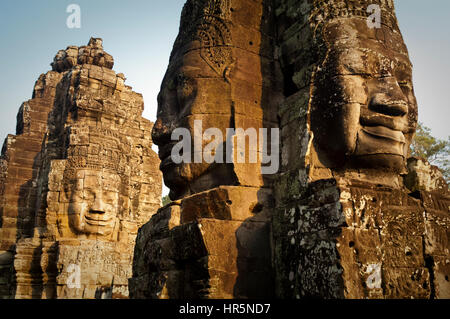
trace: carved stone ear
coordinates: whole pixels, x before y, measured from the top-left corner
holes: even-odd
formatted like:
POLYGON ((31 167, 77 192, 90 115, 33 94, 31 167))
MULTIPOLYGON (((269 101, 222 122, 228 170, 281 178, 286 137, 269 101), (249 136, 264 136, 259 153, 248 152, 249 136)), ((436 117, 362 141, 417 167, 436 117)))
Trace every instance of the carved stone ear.
POLYGON ((235 61, 233 58, 232 61, 228 66, 227 65, 223 73, 223 76, 226 82, 229 83, 231 82, 231 72, 232 72, 235 65, 235 61))

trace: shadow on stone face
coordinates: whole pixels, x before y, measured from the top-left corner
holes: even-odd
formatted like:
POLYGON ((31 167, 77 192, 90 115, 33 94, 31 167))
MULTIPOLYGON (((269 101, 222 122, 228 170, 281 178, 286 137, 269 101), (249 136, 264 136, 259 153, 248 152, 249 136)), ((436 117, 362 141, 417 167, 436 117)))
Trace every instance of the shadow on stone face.
MULTIPOLYGON (((275 275, 273 267, 272 231, 271 222, 274 211, 274 200, 271 194, 268 198, 267 191, 272 187, 277 174, 262 176, 264 186, 257 193, 258 202, 252 207, 247 207, 254 216, 244 220, 235 232, 237 253, 236 262, 237 276, 234 284, 233 297, 249 299, 274 298, 275 294, 275 275)), ((278 100, 289 87, 285 84, 281 75, 281 68, 278 60, 267 61, 264 57, 273 52, 275 55, 276 49, 275 44, 277 31, 275 21, 275 13, 272 9, 274 1, 264 0, 262 4, 262 12, 260 24, 260 31, 266 36, 262 36, 259 50, 261 75, 263 79, 260 101, 262 105, 263 122, 268 130, 272 127, 279 127, 279 118, 277 114, 278 100), (271 86, 265 85, 266 80, 271 86)), ((271 141, 271 136, 267 136, 267 153, 273 152, 271 141)), ((281 164, 281 155, 278 154, 277 162, 281 164)))
POLYGON ((95 299, 112 299, 112 287, 110 286, 107 286, 103 287, 98 287, 96 290, 95 295, 95 299))
POLYGON ((237 299, 265 299, 275 297, 274 282, 274 273, 272 265, 271 228, 271 212, 274 207, 264 207, 259 203, 252 209, 255 216, 245 220, 235 232, 237 255, 236 261, 237 275, 234 285, 233 293, 233 297, 237 299))
POLYGON ((0 283, 0 295, 4 298, 11 295, 14 290, 15 292, 15 277, 13 273, 13 267, 14 255, 15 245, 11 245, 6 251, 0 253, 0 278, 4 281, 0 283))
POLYGON ((32 299, 40 299, 42 298, 43 288, 42 271, 40 263, 41 259, 42 251, 42 246, 39 246, 33 251, 31 265, 30 264, 31 271, 31 273, 30 271, 32 277, 31 282, 32 291, 31 296, 32 299))

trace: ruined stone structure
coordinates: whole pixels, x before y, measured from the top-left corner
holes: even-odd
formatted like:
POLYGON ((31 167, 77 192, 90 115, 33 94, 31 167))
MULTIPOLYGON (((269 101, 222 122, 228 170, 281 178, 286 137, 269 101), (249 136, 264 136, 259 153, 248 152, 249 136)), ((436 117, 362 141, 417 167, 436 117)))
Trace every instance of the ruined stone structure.
POLYGON ((450 191, 438 169, 421 159, 407 157, 417 123, 418 109, 412 82, 412 66, 398 25, 392 0, 187 0, 182 13, 180 28, 158 99, 158 113, 155 125, 142 117, 143 97, 124 84, 126 77, 113 71, 113 58, 103 50, 101 39, 92 38, 88 45, 59 51, 52 64, 52 71, 40 76, 34 88, 33 97, 19 108, 16 135, 7 136, 0 158, 0 298, 340 298, 450 298, 450 191), (171 138, 183 127, 192 148, 182 154, 192 162, 176 163, 171 153, 178 143, 171 138), (160 209, 161 172, 173 202, 160 209), (268 153, 279 166, 276 173, 266 173, 268 153), (381 25, 367 24, 372 13, 380 12, 381 25), (212 144, 215 150, 213 160, 203 157, 212 144), (151 149, 152 141, 159 147, 159 160, 151 149))
MULTIPOLYGON (((276 107, 283 95, 280 69, 274 55, 274 27, 272 11, 260 1, 228 1, 187 1, 183 9, 179 34, 175 42, 167 72, 163 81, 159 98, 158 116, 153 131, 153 142, 158 145, 164 181, 171 191, 172 204, 159 210, 152 220, 141 229, 137 240, 133 276, 130 282, 130 294, 136 298, 200 298, 264 297, 273 292, 272 267, 270 256, 270 216, 273 205, 270 177, 261 175, 262 157, 258 156, 254 164, 249 159, 250 143, 238 144, 236 133, 227 134, 227 129, 277 128, 276 107), (223 163, 194 162, 197 149, 192 152, 192 163, 174 164, 170 154, 175 142, 170 139, 175 128, 183 127, 189 130, 194 146, 196 129, 195 120, 201 120, 203 129, 198 133, 205 135, 208 128, 217 128, 223 135, 223 140, 215 136, 215 141, 225 149, 227 142, 233 141, 233 158, 245 152, 245 162, 223 163)), ((203 138, 201 151, 212 140, 203 138)))
POLYGON ((399 29, 392 0, 188 0, 183 10, 180 30, 161 89, 157 122, 153 130, 153 141, 160 147, 161 169, 174 202, 161 209, 140 230, 137 238, 129 296, 136 298, 245 298, 266 297, 289 298, 445 298, 450 296, 450 217, 449 212, 450 194, 441 174, 420 159, 408 159, 408 150, 416 128, 418 111, 413 89, 411 63, 399 29), (203 131, 209 128, 280 128, 280 169, 277 175, 261 175, 261 164, 227 164, 215 163, 173 164, 170 154, 175 143, 170 137, 175 128, 185 127, 195 136, 195 119, 203 121, 203 131), (381 25, 372 29, 367 22, 370 14, 369 5, 375 5, 380 9, 381 25))
POLYGON ((16 135, 7 138, 3 148, 1 160, 0 225, 0 276, 1 298, 128 298, 128 279, 131 275, 133 251, 137 231, 160 206, 161 188, 161 174, 158 169, 159 161, 152 149, 151 133, 152 123, 141 116, 144 104, 142 96, 123 83, 126 77, 113 71, 113 58, 103 50, 101 39, 91 38, 87 46, 78 47, 72 46, 58 52, 52 64, 52 71, 40 76, 35 86, 32 100, 25 102, 19 110, 16 135))
POLYGON ((320 297, 333 298, 432 298, 449 296, 449 192, 443 181, 434 174, 434 184, 424 182, 410 183, 414 180, 424 180, 423 174, 417 174, 419 166, 409 162, 409 182, 404 183, 403 178, 407 172, 406 162, 410 144, 417 122, 417 105, 413 90, 411 64, 395 16, 393 1, 330 1, 279 1, 276 9, 279 29, 278 39, 282 54, 283 72, 290 75, 285 83, 286 99, 279 107, 281 134, 281 173, 274 188, 277 206, 273 219, 274 257, 276 271, 277 295, 284 298, 320 297), (381 28, 370 28, 367 23, 369 4, 377 4, 381 10, 381 28), (410 186, 418 183, 430 185, 419 190, 410 186))

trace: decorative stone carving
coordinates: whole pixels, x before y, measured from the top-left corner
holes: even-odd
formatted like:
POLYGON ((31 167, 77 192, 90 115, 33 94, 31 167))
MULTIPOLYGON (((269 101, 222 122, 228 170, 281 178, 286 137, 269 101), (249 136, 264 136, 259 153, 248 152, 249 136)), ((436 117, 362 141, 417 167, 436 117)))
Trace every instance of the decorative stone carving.
POLYGON ((270 234, 271 196, 269 190, 261 192, 254 189, 232 186, 224 186, 185 198, 161 209, 151 220, 140 229, 136 242, 133 266, 133 277, 130 281, 130 297, 142 299, 149 298, 165 299, 170 298, 175 299, 186 298, 190 299, 207 298, 217 299, 242 298, 259 298, 273 296, 273 286, 271 261, 270 234))
POLYGON ((417 107, 411 79, 411 63, 396 20, 393 1, 276 0, 272 1, 229 1, 188 1, 183 12, 180 30, 160 95, 158 117, 153 132, 155 143, 160 146, 161 169, 174 202, 160 210, 140 231, 137 239, 130 290, 133 298, 200 298, 261 297, 298 298, 444 298, 448 296, 449 189, 437 170, 417 159, 408 159, 408 150, 417 122, 417 107), (244 118, 253 117, 264 121, 251 123, 257 127, 279 127, 281 131, 281 168, 276 178, 268 178, 237 164, 226 166, 201 163, 176 165, 170 162, 170 136, 175 128, 184 127, 194 133, 194 119, 204 119, 204 128, 234 125, 241 114, 244 118), (229 71, 221 74, 204 55, 205 43, 221 43, 228 49, 225 30, 231 30, 231 54, 229 71), (247 90, 241 95, 234 94, 249 81, 242 75, 259 65, 262 72, 254 72, 262 91, 247 90), (381 27, 370 28, 368 5, 377 5, 381 15, 381 27), (251 107, 239 108, 241 100, 251 100, 262 95, 261 109, 251 107), (215 28, 204 26, 212 7, 216 13, 215 28), (257 41, 249 35, 255 27, 266 41, 257 41), (251 60, 235 48, 242 48, 258 54, 251 60), (196 30, 208 30, 208 35, 199 38, 196 30), (236 32, 240 26, 249 27, 246 32, 236 32), (224 15, 223 8, 230 8, 231 16, 224 15), (274 294, 269 294, 271 283, 275 285, 274 294), (250 256, 258 260, 258 266, 252 264, 250 256), (257 269, 253 278, 247 269, 257 269), (207 85, 199 81, 208 77, 207 85), (247 182, 249 175, 258 177, 247 182), (214 37, 215 42, 204 41, 214 37))
MULTIPOLYGON (((143 109, 143 97, 124 84, 124 74, 116 74, 112 69, 114 59, 102 49, 102 40, 92 38, 86 47, 69 47, 64 51, 59 51, 52 65, 59 76, 52 102, 49 106, 46 118, 47 128, 40 138, 42 147, 38 149, 39 164, 33 177, 34 197, 27 197, 25 201, 29 208, 29 214, 23 217, 27 222, 27 229, 12 244, 9 267, 13 274, 9 278, 9 296, 16 298, 128 298, 128 279, 131 275, 132 255, 137 231, 160 206, 161 186, 161 174, 158 170, 159 160, 151 149, 152 143, 150 138, 152 123, 141 116, 143 109)), ((32 116, 28 121, 22 115, 19 122, 21 126, 34 121, 32 116)), ((20 115, 27 110, 22 106, 20 115)), ((42 89, 36 85, 35 91, 42 89)))
MULTIPOLYGON (((282 93, 279 63, 275 58, 273 12, 260 1, 190 0, 185 3, 182 15, 180 29, 161 88, 157 118, 152 134, 154 143, 158 145, 164 182, 170 189, 170 197, 177 202, 163 208, 140 230, 135 251, 133 277, 130 281, 130 296, 136 298, 206 298, 257 297, 272 296, 273 278, 266 274, 271 272, 270 236, 271 176, 262 176, 260 158, 254 164, 248 161, 249 153, 255 146, 238 147, 235 134, 227 136, 227 128, 257 129, 277 127, 276 111, 277 99, 282 93), (172 148, 178 141, 171 141, 172 132, 178 128, 186 128, 190 133, 194 146, 196 133, 202 134, 209 128, 219 128, 224 138, 219 145, 233 140, 233 156, 245 151, 247 163, 226 163, 201 161, 195 164, 193 151, 191 163, 174 164, 171 155, 172 148), (203 127, 197 131, 195 123, 200 120, 203 127)), ((202 140, 201 150, 210 142, 202 140)))
POLYGON ((414 161, 407 162, 408 150, 417 122, 417 106, 412 85, 411 68, 407 50, 398 27, 392 1, 289 1, 279 0, 277 6, 279 37, 285 82, 286 101, 280 105, 282 169, 274 188, 277 208, 273 218, 276 295, 285 298, 319 297, 324 298, 440 298, 447 296, 449 285, 444 279, 447 265, 442 257, 449 248, 447 243, 449 224, 448 185, 436 174, 420 172, 421 165, 414 161), (367 23, 367 9, 369 4, 379 5, 382 22, 380 28, 370 28, 367 23), (431 180, 424 184, 424 175, 431 180), (427 183, 428 189, 419 187, 427 183))
MULTIPOLYGON (((279 66, 273 58, 275 50, 271 45, 273 39, 270 30, 271 13, 259 1, 249 6, 239 2, 232 6, 230 1, 187 1, 183 10, 180 32, 175 43, 168 68, 161 87, 157 120, 152 133, 154 142, 160 147, 161 168, 166 184, 171 190, 171 198, 176 199, 222 185, 236 185, 260 187, 264 185, 260 170, 261 163, 210 164, 203 161, 195 163, 192 151, 192 163, 174 164, 170 156, 172 148, 177 142, 170 139, 175 128, 187 128, 194 138, 194 122, 201 119, 203 126, 202 135, 206 129, 213 127, 219 129, 226 138, 226 128, 258 129, 276 127, 276 118, 275 107, 282 88, 280 80, 272 74, 279 72, 279 66), (258 17, 247 20, 245 15, 252 9, 258 17), (262 25, 261 18, 264 14, 266 20, 262 25), (208 52, 205 56, 205 48, 208 52)), ((208 143, 203 140, 202 150, 208 143)))

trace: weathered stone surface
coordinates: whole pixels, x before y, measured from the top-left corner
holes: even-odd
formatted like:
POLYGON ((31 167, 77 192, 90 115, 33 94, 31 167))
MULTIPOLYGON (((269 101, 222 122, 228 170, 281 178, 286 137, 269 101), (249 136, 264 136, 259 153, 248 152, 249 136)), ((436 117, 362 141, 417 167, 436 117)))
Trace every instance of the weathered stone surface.
POLYGON ((274 188, 277 209, 273 219, 274 253, 277 296, 285 298, 317 297, 322 298, 437 298, 444 297, 447 290, 444 274, 436 275, 436 269, 445 272, 441 256, 448 250, 447 235, 449 227, 448 187, 439 172, 417 159, 407 159, 407 151, 417 123, 417 105, 412 88, 410 60, 398 27, 392 1, 281 1, 276 1, 277 24, 287 98, 279 107, 281 134, 281 171, 274 188), (367 6, 374 3, 381 8, 382 22, 380 28, 369 28, 367 24, 367 6), (440 220, 439 224, 432 222, 438 215, 440 220), (442 293, 436 288, 442 284, 442 293))
POLYGON ((140 230, 135 250, 133 276, 130 280, 131 296, 135 298, 200 298, 259 297, 300 298, 443 298, 448 296, 449 192, 440 172, 417 159, 408 159, 408 149, 417 124, 417 103, 414 96, 411 63, 397 23, 393 1, 340 0, 210 1, 188 0, 183 10, 180 28, 159 98, 158 118, 152 133, 159 150, 165 182, 175 202, 163 208, 140 230), (233 165, 200 163, 175 165, 171 161, 171 133, 177 128, 184 127, 194 136, 196 120, 203 120, 202 132, 208 128, 280 128, 280 169, 276 177, 259 174, 259 163, 253 166, 237 163, 233 165), (371 28, 367 22, 369 5, 379 5, 382 21, 379 27, 371 28), (260 294, 274 283, 274 294, 260 294), (249 199, 258 198, 256 206, 249 199))
POLYGON ((128 279, 131 275, 132 255, 137 231, 160 206, 161 186, 161 174, 158 170, 159 160, 151 149, 152 143, 150 136, 153 124, 141 116, 143 109, 143 97, 124 84, 124 74, 116 74, 112 69, 114 59, 102 49, 102 39, 91 38, 88 45, 80 48, 71 46, 57 54, 52 64, 53 70, 40 77, 35 86, 33 99, 23 104, 19 111, 17 123, 17 135, 7 137, 2 154, 2 192, 0 197, 2 205, 1 242, 2 251, 0 264, 2 297, 26 298, 128 298, 128 279))
POLYGON ((130 280, 130 297, 135 298, 257 298, 273 296, 273 283, 271 273, 270 225, 271 203, 269 194, 260 194, 258 188, 250 188, 224 186, 187 197, 161 209, 149 222, 140 229, 136 242, 133 267, 133 276, 130 280))
MULTIPOLYGON (((179 34, 175 42, 166 74, 163 80, 159 97, 157 120, 152 133, 154 142, 160 147, 159 154, 162 161, 161 167, 165 183, 171 189, 170 198, 177 199, 184 197, 223 185, 238 185, 248 187, 267 187, 269 182, 261 174, 261 161, 241 163, 218 163, 210 164, 204 160, 198 162, 174 164, 170 155, 175 142, 171 140, 172 132, 177 128, 186 128, 191 134, 193 146, 195 137, 195 121, 202 120, 202 128, 198 129, 197 134, 203 134, 208 128, 218 128, 222 134, 222 139, 218 138, 220 144, 237 136, 226 137, 226 128, 256 129, 277 127, 276 110, 278 98, 282 96, 282 78, 273 43, 275 32, 272 9, 261 1, 242 2, 238 1, 206 1, 188 0, 183 9, 179 34)), ((236 146, 234 156, 243 150, 247 155, 251 149, 248 144, 240 151, 236 146)), ((203 147, 210 142, 203 141, 203 147)), ((199 151, 193 150, 192 156, 199 151)))
POLYGON ((159 155, 165 184, 170 188, 170 198, 180 201, 161 209, 140 231, 136 244, 133 277, 130 281, 130 293, 133 298, 198 298, 267 297, 273 294, 273 280, 271 262, 270 233, 271 200, 270 177, 261 175, 262 163, 258 143, 239 144, 239 136, 236 132, 227 137, 227 129, 269 129, 277 127, 276 106, 282 94, 282 78, 274 45, 275 30, 271 8, 260 1, 206 1, 188 0, 183 8, 179 34, 175 43, 159 97, 157 120, 152 132, 153 141, 159 146, 159 155), (204 158, 197 163, 193 159, 212 141, 205 139, 200 142, 201 150, 189 150, 192 159, 191 163, 174 164, 170 151, 176 143, 170 139, 176 128, 187 128, 193 146, 196 142, 196 136, 211 128, 219 129, 223 137, 215 137, 219 144, 232 143, 234 163, 209 163, 204 158), (250 162, 250 150, 257 154, 255 162, 250 162), (175 220, 179 223, 168 227, 169 222, 175 220), (244 162, 236 161, 242 153, 244 162), (200 120, 202 127, 195 127, 200 120))

